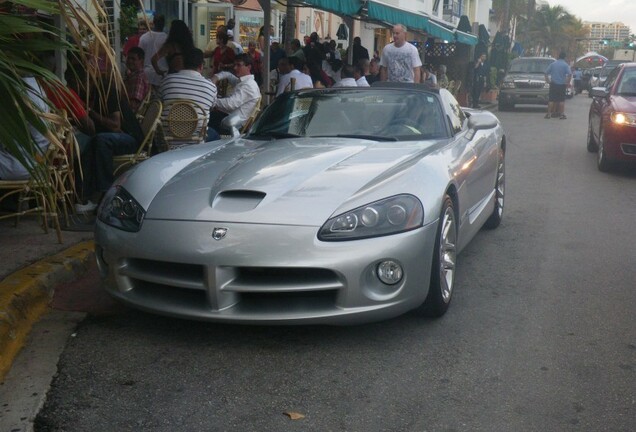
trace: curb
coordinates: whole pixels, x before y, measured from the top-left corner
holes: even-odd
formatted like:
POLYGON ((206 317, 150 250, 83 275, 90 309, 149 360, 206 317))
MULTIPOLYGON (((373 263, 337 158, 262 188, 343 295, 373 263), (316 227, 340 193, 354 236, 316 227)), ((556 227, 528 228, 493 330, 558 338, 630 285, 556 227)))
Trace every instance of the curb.
POLYGON ((47 311, 57 285, 73 280, 85 273, 94 258, 94 240, 82 242, 69 248, 64 251, 41 260, 31 265, 12 273, 0 282, 0 382, 11 367, 14 359, 23 346, 33 326, 47 311))

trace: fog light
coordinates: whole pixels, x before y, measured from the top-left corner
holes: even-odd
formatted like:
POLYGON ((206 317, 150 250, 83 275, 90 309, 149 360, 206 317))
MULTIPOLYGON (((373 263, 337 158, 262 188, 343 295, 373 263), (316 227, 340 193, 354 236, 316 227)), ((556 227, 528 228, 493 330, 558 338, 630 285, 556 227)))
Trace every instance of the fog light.
POLYGON ((392 285, 396 284, 402 280, 403 276, 403 269, 399 264, 394 261, 384 261, 377 265, 377 274, 379 279, 384 283, 388 285, 392 285))

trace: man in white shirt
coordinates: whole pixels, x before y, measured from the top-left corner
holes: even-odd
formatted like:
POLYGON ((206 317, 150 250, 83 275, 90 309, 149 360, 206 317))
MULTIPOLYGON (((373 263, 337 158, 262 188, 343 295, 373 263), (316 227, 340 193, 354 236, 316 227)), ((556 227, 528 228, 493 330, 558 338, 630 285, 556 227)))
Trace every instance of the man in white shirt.
MULTIPOLYGON (((163 103, 165 108, 162 113, 162 121, 166 122, 170 111, 169 102, 176 100, 186 100, 191 101, 202 107, 208 117, 211 108, 215 106, 217 99, 217 88, 212 82, 204 77, 201 73, 203 69, 203 53, 200 49, 194 48, 184 54, 183 60, 185 69, 175 73, 167 75, 161 83, 159 90, 159 96, 163 103)), ((199 125, 207 128, 208 119, 207 117, 204 122, 199 125)))
POLYGON ((240 43, 236 42, 234 39, 234 35, 233 30, 229 29, 227 30, 228 42, 228 47, 233 48, 235 52, 236 55, 240 54, 244 52, 243 48, 240 43))
POLYGON ((291 83, 292 77, 295 81, 293 90, 308 88, 313 88, 313 82, 310 76, 301 72, 304 63, 298 58, 293 56, 291 57, 283 58, 279 60, 278 68, 281 75, 279 81, 277 89, 277 96, 283 93, 283 92, 291 90, 291 83))
POLYGON ((354 78, 358 87, 369 87, 370 85, 367 80, 365 74, 365 64, 368 64, 368 60, 364 59, 355 64, 354 69, 354 78))
POLYGON ((392 33, 393 39, 393 43, 387 44, 382 51, 380 62, 380 73, 382 81, 419 83, 421 78, 421 73, 420 71, 422 64, 417 48, 413 45, 406 41, 407 28, 402 24, 398 24, 393 27, 392 33))
MULTIPOLYGON (((162 76, 157 74, 151 63, 151 59, 159 50, 165 42, 168 35, 163 31, 165 23, 165 19, 163 15, 156 15, 153 20, 153 29, 142 35, 139 40, 139 47, 143 49, 145 54, 144 61, 144 69, 149 83, 154 86, 158 86, 161 82, 162 76)), ((161 70, 168 70, 168 65, 165 58, 159 59, 159 66, 161 70)))
POLYGON ((216 105, 210 114, 210 119, 209 126, 222 135, 232 133, 221 125, 221 121, 228 115, 236 111, 242 122, 246 121, 252 113, 257 103, 260 102, 261 95, 259 87, 251 73, 252 59, 249 54, 244 53, 235 57, 234 64, 234 74, 225 71, 217 73, 212 77, 212 81, 216 84, 223 79, 228 79, 229 83, 234 87, 230 95, 224 98, 217 99, 216 105))
POLYGON ((343 64, 341 71, 341 80, 333 85, 333 87, 357 87, 357 83, 354 77, 354 71, 352 66, 347 64, 343 64))

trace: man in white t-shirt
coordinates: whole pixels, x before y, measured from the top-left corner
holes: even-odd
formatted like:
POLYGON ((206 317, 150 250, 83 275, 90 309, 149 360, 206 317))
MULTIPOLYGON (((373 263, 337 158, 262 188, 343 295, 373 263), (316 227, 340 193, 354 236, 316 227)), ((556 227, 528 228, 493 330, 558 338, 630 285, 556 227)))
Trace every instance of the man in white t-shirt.
MULTIPOLYGON (((144 50, 144 69, 149 83, 154 86, 157 86, 161 84, 162 76, 157 74, 151 63, 151 59, 159 50, 165 42, 168 35, 163 31, 165 23, 165 19, 163 15, 156 15, 153 20, 153 29, 142 35, 139 40, 139 47, 144 50)), ((168 70, 168 65, 165 58, 161 58, 159 62, 160 69, 164 70, 168 70)))
POLYGON ((280 77, 277 89, 277 96, 291 89, 291 78, 295 79, 294 90, 309 88, 313 88, 313 82, 310 76, 300 71, 303 69, 303 62, 298 58, 293 56, 280 59, 278 65, 280 77))
POLYGON ((387 44, 382 51, 380 62, 380 75, 382 81, 419 83, 421 76, 420 71, 422 64, 417 48, 406 40, 407 28, 401 24, 396 24, 392 29, 393 43, 387 44))

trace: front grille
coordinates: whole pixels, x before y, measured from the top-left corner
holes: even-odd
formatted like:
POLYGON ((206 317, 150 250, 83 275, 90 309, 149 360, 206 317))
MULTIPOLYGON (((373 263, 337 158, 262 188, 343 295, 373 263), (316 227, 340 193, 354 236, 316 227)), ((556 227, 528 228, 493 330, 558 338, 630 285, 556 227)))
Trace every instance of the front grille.
POLYGON ((211 311, 230 307, 238 313, 273 313, 288 314, 297 311, 313 311, 318 313, 335 308, 337 296, 345 284, 335 272, 320 268, 254 267, 231 267, 225 266, 215 267, 139 259, 129 259, 119 272, 125 278, 132 289, 128 295, 141 303, 148 305, 160 305, 167 310, 189 310, 195 314, 205 314, 211 311))

